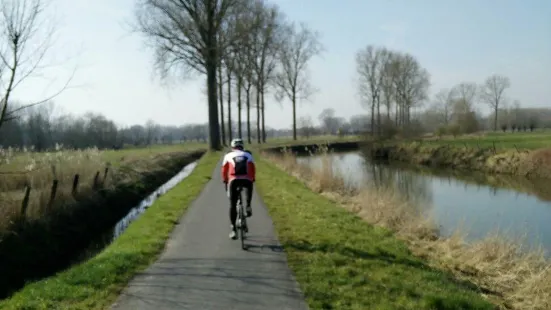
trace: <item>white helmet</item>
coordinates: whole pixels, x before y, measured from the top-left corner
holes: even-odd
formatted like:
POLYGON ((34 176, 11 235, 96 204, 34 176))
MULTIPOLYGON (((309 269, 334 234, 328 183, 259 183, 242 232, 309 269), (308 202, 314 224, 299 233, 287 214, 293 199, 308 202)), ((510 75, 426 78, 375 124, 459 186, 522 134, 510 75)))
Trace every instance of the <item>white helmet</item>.
POLYGON ((230 146, 231 144, 231 148, 243 148, 244 146, 243 140, 241 138, 237 138, 232 140, 230 146))

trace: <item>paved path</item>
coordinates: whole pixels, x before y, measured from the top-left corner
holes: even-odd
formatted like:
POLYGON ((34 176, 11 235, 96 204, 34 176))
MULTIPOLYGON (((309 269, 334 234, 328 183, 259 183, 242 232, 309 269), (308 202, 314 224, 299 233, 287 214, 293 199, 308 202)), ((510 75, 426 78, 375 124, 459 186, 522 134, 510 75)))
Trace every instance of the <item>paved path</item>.
POLYGON ((248 221, 250 233, 246 242, 249 246, 247 251, 241 250, 240 241, 229 239, 229 221, 228 200, 225 194, 219 173, 220 163, 213 172, 213 177, 176 227, 172 234, 160 259, 132 281, 111 309, 145 310, 150 309, 160 310, 169 309, 220 309, 267 309, 281 310, 286 309, 308 309, 296 282, 287 265, 285 254, 277 250, 279 245, 274 233, 273 224, 264 205, 255 192, 252 203, 253 215, 248 221))

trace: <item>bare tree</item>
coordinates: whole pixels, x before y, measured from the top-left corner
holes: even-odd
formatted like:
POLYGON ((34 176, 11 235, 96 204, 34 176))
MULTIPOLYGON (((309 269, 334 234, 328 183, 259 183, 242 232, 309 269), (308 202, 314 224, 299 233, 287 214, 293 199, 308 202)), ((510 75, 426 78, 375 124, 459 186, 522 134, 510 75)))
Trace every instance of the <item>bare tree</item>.
MULTIPOLYGON (((218 97, 219 105, 219 111, 220 126, 221 144, 224 145, 225 143, 225 136, 226 138, 225 130, 224 107, 224 100, 223 91, 224 79, 222 63, 220 61, 220 63, 217 70, 217 83, 218 91, 219 99, 218 97)), ((208 93, 208 88, 207 91, 208 93)))
POLYGON ((395 53, 392 59, 392 71, 394 76, 393 81, 394 80, 396 101, 400 108, 397 114, 397 118, 402 126, 406 126, 410 124, 411 116, 411 109, 418 106, 427 98, 428 89, 430 85, 430 76, 426 69, 422 68, 416 58, 408 54, 401 54, 395 53))
POLYGON ((260 22, 257 26, 254 35, 254 59, 255 85, 257 93, 256 99, 257 117, 257 143, 266 142, 265 127, 265 103, 264 96, 270 82, 274 77, 277 58, 277 52, 279 48, 281 36, 277 36, 283 22, 283 16, 276 5, 268 6, 262 2, 258 2, 256 8, 256 14, 260 22))
POLYGON ((463 82, 454 87, 454 91, 457 95, 457 99, 462 101, 462 105, 465 109, 464 113, 474 110, 475 101, 477 97, 478 92, 476 83, 467 82, 463 82))
POLYGON ((394 85, 395 85, 393 70, 392 71, 393 66, 394 52, 387 50, 386 57, 385 56, 381 80, 381 95, 383 99, 387 112, 387 119, 386 123, 391 123, 391 115, 392 105, 396 98, 395 89, 394 85))
POLYGON ((359 92, 363 102, 371 107, 371 130, 372 134, 375 134, 375 127, 376 123, 375 118, 377 112, 377 128, 379 132, 381 127, 380 102, 383 84, 384 72, 390 53, 384 48, 380 48, 370 45, 359 51, 356 55, 357 72, 359 77, 359 92))
POLYGON ((16 107, 12 109, 10 105, 11 96, 16 88, 27 79, 47 67, 44 60, 52 45, 52 37, 55 31, 54 25, 49 23, 48 19, 44 18, 45 3, 41 0, 1 0, 0 5, 0 25, 3 29, 0 40, 0 82, 3 86, 3 93, 0 98, 0 128, 6 121, 14 119, 21 110, 50 101, 68 88, 74 74, 69 78, 61 89, 44 99, 16 107))
POLYGON ((306 138, 310 138, 314 131, 315 130, 313 122, 310 116, 304 116, 299 118, 298 122, 298 126, 300 130, 302 136, 306 138))
POLYGON ((163 77, 175 74, 196 72, 207 75, 208 110, 210 149, 217 150, 221 148, 217 88, 217 69, 221 61, 220 53, 238 42, 237 38, 220 36, 222 27, 232 12, 241 9, 243 1, 237 0, 139 0, 136 11, 137 31, 143 34, 155 51, 156 67, 163 77))
POLYGON ((257 41, 258 33, 262 27, 264 20, 259 13, 264 10, 263 1, 246 1, 244 9, 240 10, 231 16, 234 17, 232 32, 240 37, 240 45, 235 45, 230 49, 232 58, 234 62, 233 72, 237 79, 238 105, 238 131, 240 136, 242 136, 241 128, 242 124, 241 119, 242 100, 241 91, 244 91, 244 97, 245 101, 247 136, 248 143, 252 143, 251 116, 251 92, 252 88, 256 83, 255 69, 257 60, 257 41))
POLYGON ((293 133, 293 140, 297 140, 297 131, 296 106, 297 100, 304 100, 308 99, 314 90, 309 81, 307 73, 307 65, 310 59, 322 51, 322 46, 319 40, 319 34, 310 30, 305 24, 300 24, 299 30, 294 23, 284 29, 284 34, 285 41, 279 49, 279 56, 280 66, 275 78, 275 83, 277 88, 276 97, 280 101, 285 97, 289 99, 292 103, 293 133))
POLYGON ((434 100, 434 104, 435 112, 440 115, 442 124, 447 126, 450 123, 452 115, 453 107, 456 100, 456 91, 453 89, 443 89, 436 93, 434 100))
POLYGON ((232 55, 228 55, 228 56, 224 58, 224 62, 226 70, 227 86, 227 102, 228 124, 228 141, 230 141, 230 144, 233 138, 232 133, 233 133, 232 128, 232 118, 231 114, 232 110, 232 91, 231 93, 232 85, 232 76, 234 68, 232 55))
POLYGON ((344 121, 343 119, 335 116, 335 110, 332 108, 327 108, 322 111, 318 117, 320 123, 326 134, 336 134, 339 128, 342 124, 344 121))
POLYGON ((494 113, 494 131, 498 131, 498 112, 501 105, 504 99, 504 93, 506 89, 510 87, 510 82, 509 78, 504 76, 498 75, 493 75, 488 77, 483 85, 480 90, 480 96, 482 100, 486 103, 493 109, 494 113))

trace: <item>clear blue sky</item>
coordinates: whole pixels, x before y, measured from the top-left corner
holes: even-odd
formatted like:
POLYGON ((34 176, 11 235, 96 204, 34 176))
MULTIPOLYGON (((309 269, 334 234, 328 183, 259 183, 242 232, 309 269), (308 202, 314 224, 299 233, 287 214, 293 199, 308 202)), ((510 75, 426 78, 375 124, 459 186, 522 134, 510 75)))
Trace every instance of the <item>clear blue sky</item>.
MULTIPOLYGON (((551 0, 458 0, 277 0, 280 7, 290 19, 305 22, 321 33, 326 52, 321 57, 312 61, 310 67, 312 82, 320 91, 308 102, 301 104, 298 115, 310 114, 315 120, 323 108, 334 107, 339 115, 347 117, 366 112, 359 103, 356 93, 354 56, 357 51, 370 43, 412 53, 431 74, 431 93, 464 81, 480 82, 493 73, 508 75, 513 86, 508 90, 508 97, 521 100, 524 106, 551 107, 551 0)), ((205 122, 207 118, 206 100, 201 91, 203 80, 183 81, 168 88, 161 85, 155 78, 152 68, 152 53, 144 48, 140 37, 130 34, 124 23, 132 19, 134 0, 55 0, 49 12, 54 14, 59 22, 58 39, 51 52, 59 66, 43 72, 43 78, 28 80, 16 94, 17 98, 27 100, 38 98, 61 83, 76 64, 78 70, 72 85, 78 86, 64 93, 55 100, 65 112, 82 113, 89 111, 100 112, 122 125, 144 122, 149 118, 161 123, 178 125, 193 122, 205 122)), ((288 127, 291 123, 291 111, 287 102, 278 105, 270 97, 267 108, 267 125, 275 127, 288 127)))

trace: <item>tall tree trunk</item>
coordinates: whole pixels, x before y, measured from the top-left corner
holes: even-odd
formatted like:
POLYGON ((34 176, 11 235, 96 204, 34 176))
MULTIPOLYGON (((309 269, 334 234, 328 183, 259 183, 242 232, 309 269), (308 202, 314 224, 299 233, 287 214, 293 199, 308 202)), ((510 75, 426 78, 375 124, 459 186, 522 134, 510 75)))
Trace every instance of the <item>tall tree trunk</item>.
POLYGON ((264 90, 264 85, 261 90, 261 97, 262 115, 262 140, 265 144, 266 143, 266 139, 265 122, 265 109, 264 90))
POLYGON ((381 99, 377 98, 377 114, 378 132, 380 136, 382 133, 381 119, 380 104, 380 100, 381 99))
POLYGON ((219 64, 218 71, 218 88, 219 92, 220 118, 220 122, 221 140, 223 145, 225 145, 225 133, 224 114, 223 93, 223 81, 222 68, 221 64, 219 64))
POLYGON ((246 98, 247 118, 247 131, 248 143, 250 144, 252 143, 251 134, 251 128, 250 123, 251 125, 250 114, 250 110, 251 106, 250 97, 251 84, 249 81, 246 90, 246 98))
POLYGON ((495 105, 494 122, 494 131, 497 131, 498 129, 498 105, 495 105))
POLYGON ((398 102, 396 102, 395 109, 395 126, 398 127, 399 125, 399 106, 398 102))
POLYGON ((231 71, 227 69, 227 94, 228 98, 227 100, 228 108, 227 106, 228 120, 228 139, 230 145, 233 138, 232 128, 231 105, 231 71))
POLYGON ((237 83, 237 91, 238 103, 237 101, 238 109, 238 133, 237 133, 239 138, 241 138, 243 137, 242 132, 242 117, 241 113, 242 109, 242 102, 241 93, 242 83, 243 81, 241 77, 239 77, 237 83))
POLYGON ((371 107, 371 135, 374 136, 375 134, 375 102, 374 98, 372 98, 371 107))
MULTIPOLYGON (((217 48, 210 48, 208 51, 208 58, 206 62, 207 80, 208 105, 209 135, 209 146, 211 150, 221 150, 220 137, 220 132, 218 116, 218 111, 217 84, 217 78, 216 74, 218 61, 217 60, 217 48)), ((213 41, 210 45, 216 47, 216 41, 214 35, 210 37, 214 37, 213 41)))
POLYGON ((293 123, 293 140, 297 140, 297 132, 296 113, 296 94, 293 90, 292 99, 292 105, 293 123))
POLYGON ((257 143, 260 144, 261 144, 262 140, 261 139, 261 127, 260 122, 261 114, 260 105, 261 101, 261 97, 259 87, 257 82, 256 89, 256 104, 257 118, 256 123, 257 121, 257 143))

